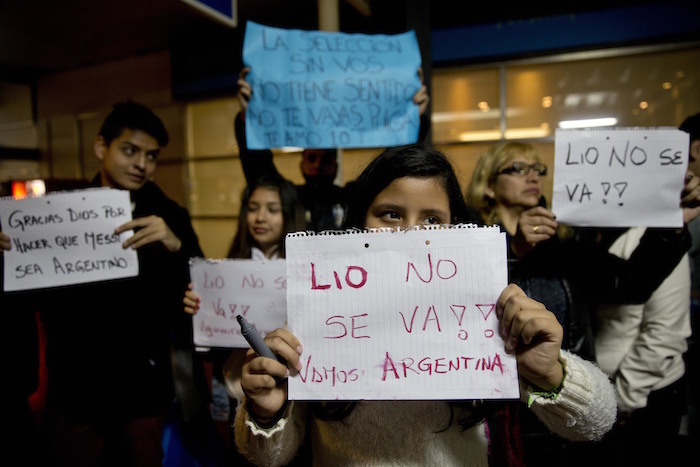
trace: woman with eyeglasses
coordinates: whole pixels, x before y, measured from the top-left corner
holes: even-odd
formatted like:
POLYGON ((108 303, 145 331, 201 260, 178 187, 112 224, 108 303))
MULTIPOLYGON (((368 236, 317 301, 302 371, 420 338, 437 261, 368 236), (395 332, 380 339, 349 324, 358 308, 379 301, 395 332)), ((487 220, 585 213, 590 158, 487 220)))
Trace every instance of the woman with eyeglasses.
MULTIPOLYGON (((484 222, 489 225, 499 225, 508 235, 509 281, 518 284, 527 295, 545 304, 555 315, 564 328, 562 347, 590 360, 595 360, 592 320, 594 305, 601 303, 643 303, 672 271, 689 248, 691 240, 687 229, 648 229, 634 252, 627 261, 608 253, 607 248, 624 229, 575 229, 558 223, 542 194, 543 179, 549 171, 533 145, 521 142, 506 142, 493 146, 481 156, 475 168, 466 193, 467 204, 479 212, 484 222)), ((594 456, 605 455, 594 446, 584 444, 568 445, 562 439, 549 435, 539 422, 529 417, 516 406, 511 406, 512 412, 503 416, 516 416, 520 422, 523 435, 523 455, 529 465, 546 465, 545 458, 556 459, 565 452, 576 450, 578 456, 589 461, 605 460, 594 456)), ((682 201, 698 189, 688 181, 681 197, 682 201)), ((684 219, 697 216, 691 209, 686 209, 684 219)))

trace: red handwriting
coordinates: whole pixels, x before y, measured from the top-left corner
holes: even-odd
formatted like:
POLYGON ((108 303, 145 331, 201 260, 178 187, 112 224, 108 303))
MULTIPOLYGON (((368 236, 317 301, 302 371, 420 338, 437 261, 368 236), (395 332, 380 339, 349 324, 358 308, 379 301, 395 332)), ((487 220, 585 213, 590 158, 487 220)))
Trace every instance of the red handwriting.
POLYGON ((211 338, 214 335, 241 335, 240 327, 222 327, 209 324, 202 320, 200 327, 200 331, 205 335, 211 338))
POLYGON ((394 379, 408 378, 409 374, 420 375, 445 374, 451 372, 470 370, 470 363, 473 370, 489 371, 494 372, 499 371, 503 374, 504 370, 500 355, 497 353, 493 357, 474 357, 460 356, 450 359, 425 357, 418 360, 409 357, 396 361, 387 352, 382 366, 383 370, 382 381, 386 381, 388 375, 393 375, 394 379))
POLYGON ((203 287, 205 289, 221 289, 225 286, 225 282, 222 276, 215 276, 213 279, 209 277, 207 272, 205 270, 204 274, 203 287))
MULTIPOLYGON (((228 303, 227 305, 229 310, 231 314, 229 319, 235 319, 236 314, 241 314, 245 317, 251 306, 247 304, 234 304, 228 303), (240 306, 240 311, 236 312, 239 308, 240 306)), ((224 307, 221 302, 223 300, 219 297, 216 302, 212 301, 212 305, 214 312, 216 316, 226 317, 226 311, 224 307)))
POLYGON ((249 275, 251 276, 244 276, 242 280, 241 288, 246 288, 247 286, 253 288, 260 288, 264 287, 264 281, 261 279, 257 278, 252 274, 249 275))
POLYGON ((475 304, 475 305, 479 310, 481 313, 483 317, 484 321, 486 321, 491 313, 495 308, 496 304, 475 304))
MULTIPOLYGON (((437 328, 438 332, 441 332, 440 322, 435 310, 435 306, 431 305, 426 312, 424 321, 422 329, 425 331, 428 325, 428 321, 435 321, 437 328)), ((406 318, 402 312, 399 312, 403 320, 404 327, 408 333, 412 333, 413 329, 413 323, 415 319, 416 313, 418 312, 419 306, 416 306, 411 317, 410 321, 410 325, 406 323, 406 318)))
MULTIPOLYGON (((367 281, 367 271, 363 268, 359 266, 347 266, 347 270, 345 276, 345 284, 352 288, 358 289, 365 285, 367 281), (354 282, 351 277, 351 272, 355 271, 359 273, 359 280, 355 279, 354 282)), ((316 276, 315 265, 312 261, 311 266, 311 290, 323 290, 331 288, 331 284, 318 284, 316 276)), ((342 283, 337 271, 333 271, 336 286, 338 289, 342 289, 342 283)))
MULTIPOLYGON (((202 334, 207 336, 211 338, 215 335, 220 335, 229 336, 233 335, 242 336, 241 330, 238 324, 233 325, 233 327, 219 326, 215 324, 211 324, 204 320, 200 324, 199 328, 202 334)), ((261 336, 265 336, 267 334, 273 330, 271 329, 267 330, 258 328, 257 326, 253 325, 261 336)))
POLYGON ((454 277, 457 273, 457 267, 454 261, 445 259, 438 260, 435 269, 433 269, 431 254, 428 252, 428 266, 429 270, 426 278, 422 277, 413 262, 408 262, 407 265, 406 282, 408 282, 411 274, 411 270, 413 270, 418 278, 425 283, 430 283, 433 278, 433 271, 441 279, 446 280, 454 277))
MULTIPOLYGON (((337 325, 341 327, 340 334, 329 336, 325 336, 325 338, 330 339, 338 339, 344 337, 348 334, 347 327, 342 321, 346 318, 343 316, 332 316, 325 321, 327 326, 333 325, 337 325)), ((367 328, 367 325, 360 326, 356 326, 356 318, 361 318, 369 316, 365 312, 365 314, 350 316, 351 324, 351 337, 355 339, 370 338, 370 336, 364 335, 356 335, 355 331, 359 329, 367 328)))
POLYGON ((303 366, 304 370, 299 372, 299 376, 303 383, 309 382, 312 383, 323 383, 329 380, 333 388, 338 382, 343 384, 353 382, 359 379, 358 369, 343 370, 333 366, 330 368, 323 367, 319 368, 311 365, 311 356, 308 356, 306 363, 307 364, 303 366), (311 378, 309 381, 309 370, 311 373, 311 378))
MULTIPOLYGON (((205 270, 202 285, 202 289, 216 289, 220 290, 225 288, 226 284, 224 277, 219 275, 210 276, 208 271, 205 270)), ((247 276, 243 276, 241 280, 241 288, 264 288, 265 286, 264 279, 257 277, 252 273, 247 276)), ((278 290, 282 289, 286 289, 286 277, 277 277, 274 281, 274 288, 278 290)))

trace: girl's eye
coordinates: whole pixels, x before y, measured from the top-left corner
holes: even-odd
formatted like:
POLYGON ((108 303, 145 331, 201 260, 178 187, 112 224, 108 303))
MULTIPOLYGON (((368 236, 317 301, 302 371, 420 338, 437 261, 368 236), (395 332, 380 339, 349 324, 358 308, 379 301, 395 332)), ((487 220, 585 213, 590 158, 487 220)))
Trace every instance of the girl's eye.
POLYGON ((426 218, 426 224, 432 225, 437 224, 442 224, 441 220, 438 217, 434 216, 430 216, 426 218))
POLYGON ((389 211, 382 213, 379 217, 384 218, 391 220, 396 220, 400 219, 400 215, 397 212, 393 211, 389 211))

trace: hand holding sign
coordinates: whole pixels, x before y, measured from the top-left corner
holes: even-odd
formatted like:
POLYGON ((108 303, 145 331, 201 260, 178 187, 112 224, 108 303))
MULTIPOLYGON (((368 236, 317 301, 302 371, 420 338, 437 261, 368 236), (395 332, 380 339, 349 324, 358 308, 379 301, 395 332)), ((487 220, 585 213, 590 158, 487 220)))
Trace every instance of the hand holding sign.
POLYGON ((684 224, 687 224, 700 215, 700 176, 689 171, 686 176, 685 180, 685 184, 681 193, 681 206, 683 209, 683 220, 684 224))
MULTIPOLYGON (((11 248, 11 240, 9 236, 0 231, 0 250, 10 250, 11 248)), ((1 254, 3 252, 1 251, 0 251, 1 254)))
POLYGON ((514 359, 504 353, 495 311, 497 297, 506 285, 505 236, 496 228, 461 228, 323 235, 294 234, 287 237, 288 315, 289 326, 305 347, 300 374, 289 381, 289 398, 294 399, 440 399, 517 397, 517 374, 514 359))

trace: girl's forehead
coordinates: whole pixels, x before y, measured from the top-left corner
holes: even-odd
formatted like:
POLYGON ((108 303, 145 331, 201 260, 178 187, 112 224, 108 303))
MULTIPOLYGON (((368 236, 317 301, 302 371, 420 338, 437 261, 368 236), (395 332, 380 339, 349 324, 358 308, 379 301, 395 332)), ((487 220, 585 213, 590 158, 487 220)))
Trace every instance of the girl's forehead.
POLYGON ((276 188, 272 187, 262 186, 258 186, 260 187, 255 188, 251 194, 251 198, 256 197, 261 197, 270 198, 272 197, 278 199, 280 198, 279 192, 276 188))
POLYGON ((421 177, 409 176, 404 177, 396 178, 382 191, 382 193, 390 191, 407 191, 411 192, 424 191, 433 191, 438 190, 445 193, 445 189, 440 178, 436 176, 421 177))
POLYGON ((373 204, 389 203, 398 206, 413 207, 411 208, 424 207, 443 208, 449 205, 449 197, 440 177, 402 177, 395 180, 375 197, 373 204))
POLYGON ((525 162, 529 163, 538 162, 537 158, 533 155, 521 154, 514 154, 509 156, 505 159, 503 163, 507 164, 515 162, 525 162))

